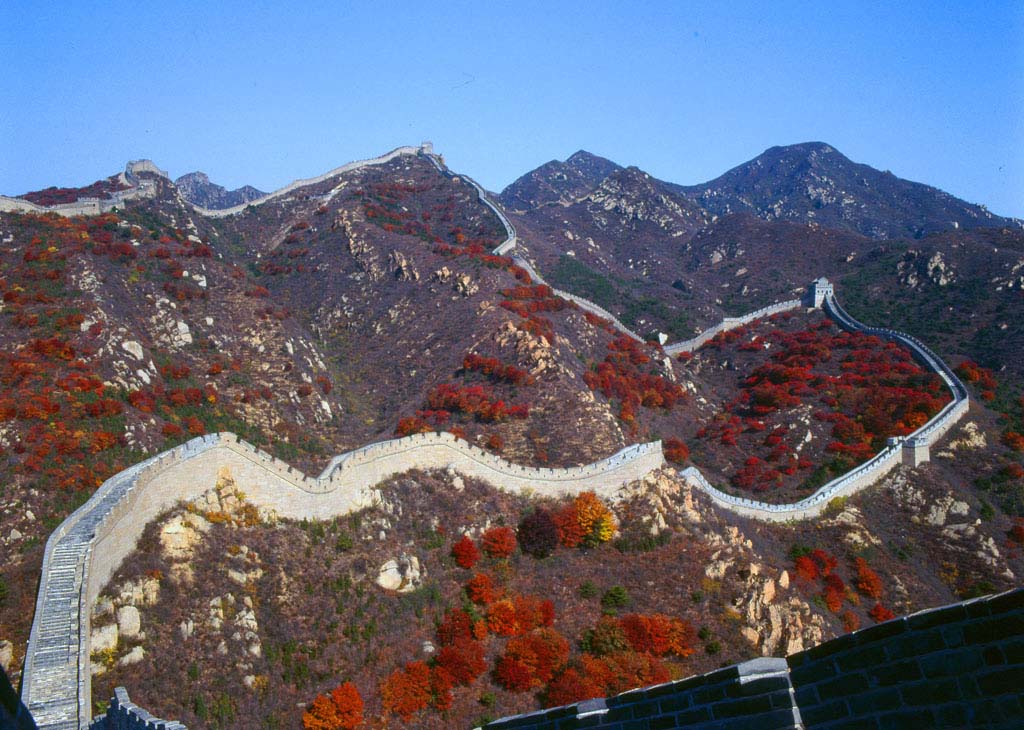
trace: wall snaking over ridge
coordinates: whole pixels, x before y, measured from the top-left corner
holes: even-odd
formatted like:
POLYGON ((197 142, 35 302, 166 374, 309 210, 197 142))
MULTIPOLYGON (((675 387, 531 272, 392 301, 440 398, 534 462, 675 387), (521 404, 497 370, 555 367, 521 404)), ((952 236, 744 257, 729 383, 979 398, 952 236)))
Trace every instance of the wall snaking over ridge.
POLYGON ((209 490, 226 470, 242 486, 249 502, 289 519, 324 519, 373 506, 376 485, 391 476, 412 469, 452 468, 467 476, 483 479, 499 488, 517 492, 529 490, 558 497, 592 490, 608 499, 623 485, 641 478, 664 464, 660 442, 633 445, 597 463, 564 469, 535 468, 516 465, 446 433, 424 433, 370 445, 333 459, 319 478, 312 478, 229 433, 201 437, 130 467, 107 480, 94 495, 59 526, 47 541, 35 615, 24 667, 22 699, 42 728, 87 728, 91 710, 90 638, 92 605, 104 585, 135 546, 147 523, 180 501, 188 501, 209 490))

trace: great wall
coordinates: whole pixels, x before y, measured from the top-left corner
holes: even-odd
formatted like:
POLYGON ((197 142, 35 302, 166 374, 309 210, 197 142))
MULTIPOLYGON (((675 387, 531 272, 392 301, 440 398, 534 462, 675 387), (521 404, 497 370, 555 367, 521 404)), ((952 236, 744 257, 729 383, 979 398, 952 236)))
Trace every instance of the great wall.
MULTIPOLYGON (((35 615, 23 672, 22 699, 42 728, 87 728, 91 720, 90 630, 91 608, 101 588, 134 547, 146 524, 168 508, 206 492, 226 469, 243 487, 249 501, 288 519, 329 518, 373 505, 376 485, 391 476, 412 469, 448 469, 488 481, 497 488, 559 496, 591 490, 610 500, 622 486, 665 465, 660 442, 634 445, 600 462, 566 469, 542 469, 516 465, 445 433, 430 433, 377 443, 333 458, 319 478, 310 477, 228 433, 198 438, 140 463, 108 479, 92 497, 62 523, 47 541, 35 615)), ((723 508, 751 518, 774 521, 805 519, 820 515, 831 500, 868 487, 901 463, 914 467, 928 460, 930 447, 969 410, 968 391, 944 362, 913 337, 889 329, 865 327, 848 315, 835 300, 832 284, 821 278, 812 284, 803 300, 788 300, 738 318, 730 318, 689 340, 665 346, 666 355, 694 350, 720 332, 797 306, 820 307, 844 329, 870 333, 906 345, 921 362, 942 376, 954 399, 924 426, 905 438, 897 438, 871 460, 820 488, 815 494, 794 504, 776 505, 728 495, 712 486, 695 466, 681 474, 723 508)), ((401 155, 425 155, 442 173, 453 177, 427 143, 418 147, 401 147, 380 157, 346 165, 318 177, 300 181, 243 206, 220 211, 196 210, 209 216, 233 215, 294 190, 367 165, 381 164, 401 155)), ((116 700, 107 719, 101 718, 96 727, 182 728, 181 724, 156 720, 129 702, 127 695, 116 700)), ((513 226, 477 183, 464 176, 457 176, 475 188, 481 201, 495 213, 506 230, 506 238, 494 251, 507 256, 518 244, 513 226)), ((609 320, 619 331, 640 339, 606 310, 580 297, 556 290, 582 308, 609 320)), ((163 172, 148 162, 137 162, 132 172, 163 172)), ((540 282, 544 281, 522 257, 514 258, 540 282)), ((62 209, 39 209, 69 215, 92 214, 103 210, 70 213, 62 209)), ((145 180, 140 180, 134 197, 141 197, 145 180)))

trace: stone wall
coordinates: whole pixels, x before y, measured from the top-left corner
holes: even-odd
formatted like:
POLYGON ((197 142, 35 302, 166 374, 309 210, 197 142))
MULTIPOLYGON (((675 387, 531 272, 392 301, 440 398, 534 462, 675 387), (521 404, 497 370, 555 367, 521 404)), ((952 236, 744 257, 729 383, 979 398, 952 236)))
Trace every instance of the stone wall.
POLYGON ((610 730, 653 730, 657 728, 690 728, 694 730, 773 729, 839 730, 897 728, 1024 728, 1021 688, 1024 684, 1024 588, 1009 592, 922 612, 854 632, 789 657, 756 659, 690 679, 630 691, 616 696, 503 719, 487 724, 484 730, 567 730, 571 728, 606 728, 610 730))
POLYGON ((381 156, 364 160, 351 162, 315 177, 296 180, 285 186, 260 198, 233 207, 222 209, 207 209, 200 206, 193 206, 196 211, 204 216, 217 218, 230 216, 242 212, 251 206, 258 206, 270 201, 287 195, 297 189, 320 183, 328 179, 366 166, 383 164, 403 155, 415 155, 427 152, 433 148, 427 142, 418 147, 401 146, 381 156))
POLYGON ((987 597, 907 616, 849 634, 788 658, 796 700, 806 727, 827 730, 855 727, 960 728, 1024 728, 1024 710, 1021 691, 1024 686, 1024 588, 992 597, 987 597))
POLYGON ((672 356, 685 352, 693 352, 718 334, 772 315, 778 313, 795 309, 801 306, 802 300, 789 300, 764 307, 740 317, 725 317, 722 322, 690 339, 669 345, 664 348, 666 353, 672 356))
POLYGON ((55 213, 64 217, 98 215, 123 206, 125 202, 136 199, 151 197, 156 193, 156 186, 152 181, 138 178, 137 173, 144 172, 156 174, 167 177, 166 173, 158 168, 150 160, 137 160, 127 163, 122 179, 133 186, 129 189, 112 192, 108 199, 85 197, 71 203, 58 204, 51 206, 41 206, 24 199, 0 195, 0 212, 30 213, 40 215, 48 213, 55 213))
MULTIPOLYGON (((807 297, 821 302, 825 312, 845 330, 862 332, 900 343, 907 347, 922 364, 937 373, 950 389, 952 400, 925 424, 905 438, 891 439, 889 445, 867 462, 824 485, 807 498, 791 504, 772 504, 726 494, 712 486, 695 466, 682 471, 684 477, 707 494, 717 505, 747 517, 770 521, 786 521, 812 518, 822 514, 832 499, 851 495, 875 483, 898 465, 904 464, 913 468, 928 460, 930 447, 966 414, 969 408, 968 391, 953 371, 934 353, 915 337, 887 328, 873 328, 863 325, 844 311, 835 298, 832 284, 822 277, 812 284, 807 297)), ((771 313, 773 307, 793 308, 800 305, 800 299, 761 309, 736 321, 752 321, 771 313)), ((685 348, 673 351, 690 351, 685 348)))
POLYGON ((84 505, 69 516, 47 540, 34 621, 25 662, 22 698, 43 728, 84 728, 89 722, 91 710, 90 636, 92 606, 98 594, 136 544, 147 523, 178 502, 191 500, 211 488, 221 474, 230 473, 251 503, 291 519, 325 519, 373 505, 376 485, 388 477, 411 469, 452 468, 465 475, 485 480, 501 489, 567 496, 591 489, 608 498, 622 486, 664 465, 660 441, 632 446, 596 464, 560 469, 532 468, 514 464, 445 433, 429 433, 373 444, 333 459, 319 478, 312 478, 230 434, 202 436, 138 464, 108 479, 84 505))
POLYGON ((90 730, 187 730, 186 726, 180 722, 163 720, 152 716, 149 712, 131 702, 127 692, 123 687, 115 688, 115 695, 111 700, 106 714, 90 725, 90 730))
POLYGON ((574 705, 499 720, 485 725, 486 730, 557 730, 589 727, 625 730, 641 730, 649 728, 690 728, 697 730, 795 730, 802 728, 799 711, 795 706, 785 658, 759 658, 703 675, 671 683, 633 690, 610 698, 585 701, 574 705))

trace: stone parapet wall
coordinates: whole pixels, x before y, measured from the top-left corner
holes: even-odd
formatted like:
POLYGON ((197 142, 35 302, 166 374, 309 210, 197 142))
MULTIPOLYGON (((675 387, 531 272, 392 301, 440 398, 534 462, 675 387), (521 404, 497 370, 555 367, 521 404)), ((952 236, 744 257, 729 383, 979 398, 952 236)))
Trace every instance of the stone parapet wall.
POLYGON ((691 339, 665 346, 665 352, 671 356, 677 355, 683 352, 692 352, 722 332, 741 326, 774 314, 798 308, 802 305, 802 301, 798 299, 785 301, 764 307, 740 317, 727 317, 721 322, 691 339))
POLYGON ((592 490, 609 499, 622 486, 664 465, 661 442, 633 445, 596 464, 561 469, 534 468, 516 465, 447 434, 429 433, 373 444, 333 459, 319 479, 310 477, 231 434, 214 434, 195 439, 140 463, 108 479, 93 496, 58 527, 47 541, 35 616, 25 662, 22 698, 43 728, 85 728, 89 723, 91 707, 90 645, 91 609, 100 591, 134 547, 148 523, 179 502, 194 499, 213 487, 221 475, 230 474, 250 503, 289 519, 327 519, 373 505, 376 485, 391 476, 411 469, 452 468, 467 476, 483 479, 503 490, 561 496, 592 490))
POLYGON ((91 730, 187 730, 186 726, 180 722, 163 720, 153 716, 147 711, 131 702, 127 691, 120 687, 115 689, 115 695, 111 700, 106 714, 91 725, 91 730))
POLYGON ((383 155, 373 158, 348 163, 315 177, 297 180, 279 189, 264 196, 233 207, 221 209, 209 209, 198 206, 192 206, 199 213, 208 217, 219 218, 231 216, 242 212, 251 206, 258 206, 270 201, 283 197, 298 189, 323 182, 333 177, 368 166, 383 164, 403 155, 417 155, 425 152, 431 148, 426 143, 418 147, 408 146, 401 146, 383 155))

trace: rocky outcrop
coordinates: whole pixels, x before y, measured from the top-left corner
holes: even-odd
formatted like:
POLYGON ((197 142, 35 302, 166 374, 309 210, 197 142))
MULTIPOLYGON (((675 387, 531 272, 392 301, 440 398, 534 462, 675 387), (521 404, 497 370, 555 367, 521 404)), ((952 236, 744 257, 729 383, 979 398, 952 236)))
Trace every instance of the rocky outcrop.
POLYGON ((197 171, 183 175, 175 180, 175 185, 183 198, 194 205, 213 210, 223 209, 244 204, 262 197, 267 194, 249 185, 229 191, 223 186, 211 182, 206 173, 197 171))

